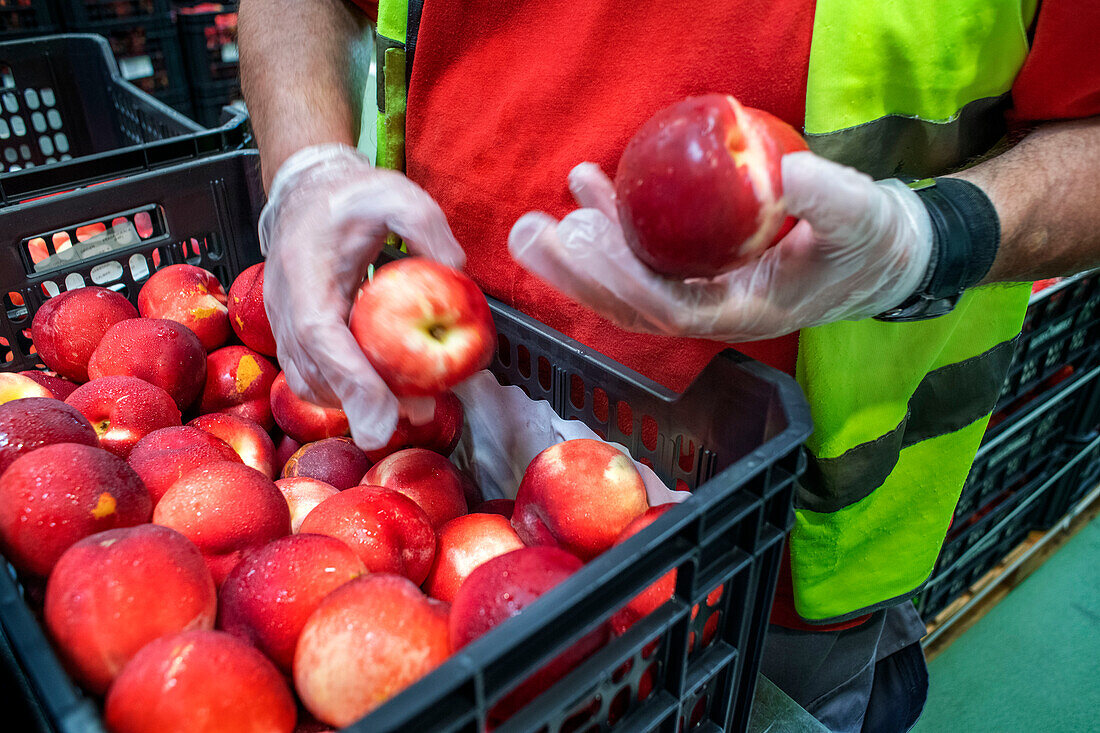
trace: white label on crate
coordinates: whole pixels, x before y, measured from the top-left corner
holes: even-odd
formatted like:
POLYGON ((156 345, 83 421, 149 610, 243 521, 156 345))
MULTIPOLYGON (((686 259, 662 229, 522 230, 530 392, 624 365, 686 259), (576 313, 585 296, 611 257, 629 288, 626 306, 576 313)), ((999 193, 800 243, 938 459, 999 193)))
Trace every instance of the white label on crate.
POLYGON ((995 465, 1003 463, 1011 455, 1026 448, 1032 437, 1032 433, 1025 433, 1024 435, 1005 446, 989 460, 989 465, 995 465))
MULTIPOLYGON (((67 266, 130 246, 140 241, 133 224, 127 221, 116 225, 104 232, 97 234, 58 253, 50 256, 36 263, 34 267, 35 272, 44 272, 63 266, 67 266)), ((101 266, 122 267, 116 263, 105 263, 101 266)), ((97 279, 94 269, 92 279, 97 279)))
POLYGON ((237 63, 239 59, 238 56, 238 47, 236 42, 228 42, 221 47, 221 61, 224 63, 237 63))
POLYGON ((1051 326, 1045 331, 1033 337, 1030 345, 1030 349, 1034 350, 1053 338, 1061 334, 1073 325, 1074 320, 1073 317, 1069 317, 1051 326))
POLYGON ((149 77, 154 74, 154 69, 150 56, 138 56, 118 59, 118 64, 122 75, 125 79, 130 80, 140 79, 149 77))
POLYGON ((107 262, 96 266, 91 269, 90 274, 92 281, 98 285, 102 285, 116 281, 122 277, 124 269, 120 263, 116 262, 107 262))

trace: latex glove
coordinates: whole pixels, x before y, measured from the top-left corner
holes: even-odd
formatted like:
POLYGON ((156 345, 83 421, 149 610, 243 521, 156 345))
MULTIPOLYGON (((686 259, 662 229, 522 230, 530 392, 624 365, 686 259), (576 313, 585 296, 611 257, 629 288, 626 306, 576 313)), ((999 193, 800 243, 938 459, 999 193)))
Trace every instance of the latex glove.
POLYGON ((508 249, 520 264, 562 292, 631 331, 739 342, 776 337, 810 326, 874 316, 900 304, 921 285, 931 258, 932 230, 928 213, 916 194, 896 179, 875 183, 868 176, 805 151, 787 155, 781 160, 786 211, 802 219, 780 242, 757 260, 712 279, 676 280, 656 274, 635 257, 625 241, 616 210, 613 183, 592 163, 579 164, 570 174, 569 186, 581 208, 558 222, 543 213, 526 213, 511 230, 508 249))
MULTIPOLYGON (((453 390, 463 404, 465 414, 463 435, 451 458, 457 465, 470 473, 486 499, 501 498, 514 499, 524 473, 532 459, 545 449, 563 441, 582 438, 601 440, 587 425, 577 420, 565 420, 558 416, 546 400, 531 400, 519 387, 500 385, 489 371, 480 371, 453 390)), ((669 490, 653 470, 637 461, 633 461, 645 484, 649 506, 685 501, 691 493, 669 490)), ((608 443, 628 456, 629 452, 620 444, 608 443)))
POLYGON ((303 149, 287 159, 276 175, 259 222, 260 245, 267 258, 264 283, 265 306, 277 344, 278 356, 292 391, 304 399, 324 406, 341 407, 347 415, 354 440, 364 450, 382 447, 392 434, 400 412, 419 423, 431 418, 433 399, 411 401, 400 405, 362 353, 347 326, 355 294, 391 231, 402 238, 410 251, 460 269, 466 260, 439 207, 426 192, 398 172, 373 167, 365 156, 347 145, 327 144, 303 149))

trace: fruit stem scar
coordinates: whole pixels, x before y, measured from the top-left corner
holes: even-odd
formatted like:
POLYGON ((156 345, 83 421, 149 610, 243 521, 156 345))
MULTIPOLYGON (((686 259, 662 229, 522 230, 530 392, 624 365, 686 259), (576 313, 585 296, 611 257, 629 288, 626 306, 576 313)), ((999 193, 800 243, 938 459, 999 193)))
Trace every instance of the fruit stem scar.
POLYGON ((431 337, 441 342, 446 333, 447 329, 441 324, 433 324, 428 327, 428 332, 431 337))

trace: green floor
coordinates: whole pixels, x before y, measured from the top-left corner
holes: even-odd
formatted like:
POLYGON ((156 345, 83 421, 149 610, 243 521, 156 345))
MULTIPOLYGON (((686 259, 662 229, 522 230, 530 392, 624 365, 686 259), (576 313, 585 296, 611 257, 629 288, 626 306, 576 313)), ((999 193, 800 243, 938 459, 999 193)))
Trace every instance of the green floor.
POLYGON ((930 664, 931 689, 924 715, 914 730, 918 733, 994 733, 1037 732, 1048 733, 1100 731, 1100 518, 1095 519, 930 664))

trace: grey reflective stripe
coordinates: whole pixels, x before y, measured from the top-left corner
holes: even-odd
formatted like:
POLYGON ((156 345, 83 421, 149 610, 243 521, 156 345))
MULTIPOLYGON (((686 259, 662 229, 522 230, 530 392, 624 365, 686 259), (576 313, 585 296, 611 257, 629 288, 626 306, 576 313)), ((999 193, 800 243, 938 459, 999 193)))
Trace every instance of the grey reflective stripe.
POLYGON ((900 176, 926 177, 943 174, 988 151, 1003 137, 1006 128, 1004 114, 1010 102, 1008 93, 999 96, 979 99, 965 104, 952 119, 941 122, 930 121, 915 117, 889 115, 859 125, 828 133, 807 134, 806 138, 811 151, 829 159, 858 169, 876 179, 900 176))
POLYGON ((838 511, 867 497, 884 482, 896 465, 901 450, 922 441, 955 432, 990 413, 996 403, 1013 355, 1016 339, 1001 343, 974 357, 936 369, 925 375, 908 402, 906 415, 895 429, 875 440, 856 446, 835 458, 817 458, 810 454, 807 470, 799 482, 797 500, 799 508, 821 513, 838 511))
POLYGON ((386 112, 385 101, 385 58, 387 50, 393 48, 404 50, 406 44, 375 33, 374 38, 376 53, 376 81, 377 107, 380 113, 386 112))

